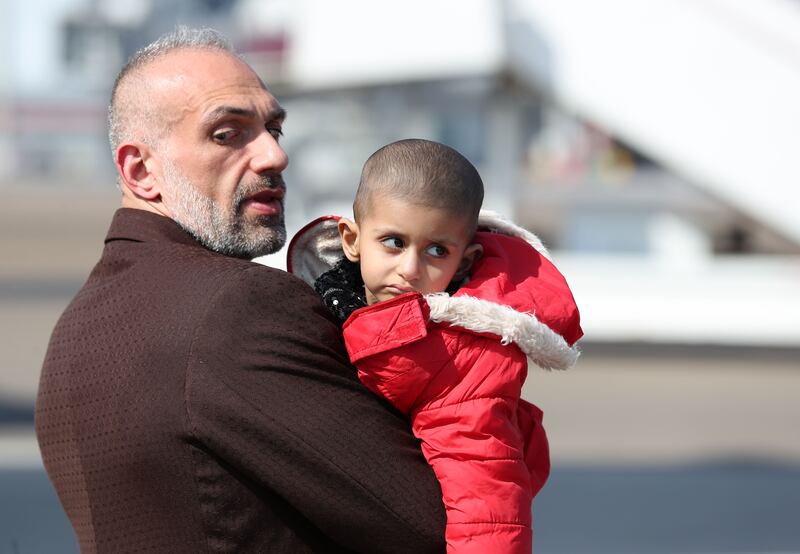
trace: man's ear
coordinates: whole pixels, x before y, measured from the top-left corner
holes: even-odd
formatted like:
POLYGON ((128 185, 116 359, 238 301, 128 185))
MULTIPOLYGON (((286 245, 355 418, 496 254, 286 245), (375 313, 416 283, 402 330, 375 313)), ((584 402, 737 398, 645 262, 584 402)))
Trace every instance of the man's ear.
POLYGON ((117 148, 115 161, 120 178, 120 183, 123 189, 126 189, 135 196, 147 200, 157 200, 161 193, 158 181, 153 174, 149 166, 152 162, 150 147, 140 142, 123 143, 117 148))
POLYGON ((469 273, 474 263, 478 261, 482 255, 483 251, 482 245, 475 243, 468 245, 465 250, 453 279, 454 280, 460 280, 466 277, 469 273))
POLYGON ((359 237, 359 228, 357 223, 352 220, 345 218, 340 218, 337 227, 341 238, 343 251, 348 260, 352 262, 357 262, 360 260, 359 237))

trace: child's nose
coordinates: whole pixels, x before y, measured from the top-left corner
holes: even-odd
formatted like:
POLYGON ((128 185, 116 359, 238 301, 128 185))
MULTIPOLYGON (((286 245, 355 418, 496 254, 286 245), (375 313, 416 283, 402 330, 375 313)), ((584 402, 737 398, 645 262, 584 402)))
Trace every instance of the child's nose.
POLYGON ((403 255, 399 271, 400 276, 408 282, 414 281, 419 277, 420 267, 420 263, 418 255, 409 248, 403 255))

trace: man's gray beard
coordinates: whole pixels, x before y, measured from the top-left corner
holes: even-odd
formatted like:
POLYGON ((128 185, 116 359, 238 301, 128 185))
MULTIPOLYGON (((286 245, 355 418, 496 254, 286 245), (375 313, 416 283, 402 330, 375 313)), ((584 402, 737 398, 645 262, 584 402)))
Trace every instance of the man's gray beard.
POLYGON ((208 249, 227 255, 251 259, 260 256, 276 252, 285 245, 286 235, 283 212, 275 216, 260 215, 253 220, 248 220, 242 211, 242 203, 248 197, 269 188, 275 188, 275 182, 267 176, 251 183, 240 182, 228 206, 219 206, 210 198, 201 193, 196 187, 171 160, 166 160, 164 166, 168 194, 169 208, 173 218, 184 230, 191 234, 208 249))

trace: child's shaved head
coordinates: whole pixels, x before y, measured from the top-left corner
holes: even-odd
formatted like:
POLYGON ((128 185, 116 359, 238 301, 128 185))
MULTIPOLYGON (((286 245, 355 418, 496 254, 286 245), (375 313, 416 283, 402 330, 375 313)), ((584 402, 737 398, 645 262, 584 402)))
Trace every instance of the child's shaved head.
POLYGON ((374 202, 381 197, 391 197, 417 205, 440 209, 469 218, 473 232, 476 226, 484 194, 482 181, 475 167, 463 156, 454 149, 436 142, 420 139, 407 139, 388 144, 371 155, 364 165, 353 207, 356 223, 367 217, 374 202))

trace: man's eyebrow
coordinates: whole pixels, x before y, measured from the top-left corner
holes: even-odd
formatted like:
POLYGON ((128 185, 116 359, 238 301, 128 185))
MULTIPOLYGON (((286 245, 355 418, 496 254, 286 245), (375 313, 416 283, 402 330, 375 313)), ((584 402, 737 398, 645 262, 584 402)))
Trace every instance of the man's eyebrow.
POLYGON ((287 113, 285 109, 279 106, 272 109, 268 114, 267 121, 283 121, 286 117, 287 113))
MULTIPOLYGON (((205 124, 210 125, 219 120, 227 116, 234 116, 246 118, 255 119, 259 117, 258 113, 254 110, 235 106, 219 106, 206 114, 202 119, 205 124)), ((286 110, 281 107, 275 107, 267 115, 266 121, 281 121, 285 119, 286 115, 286 110)))

